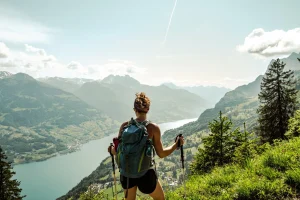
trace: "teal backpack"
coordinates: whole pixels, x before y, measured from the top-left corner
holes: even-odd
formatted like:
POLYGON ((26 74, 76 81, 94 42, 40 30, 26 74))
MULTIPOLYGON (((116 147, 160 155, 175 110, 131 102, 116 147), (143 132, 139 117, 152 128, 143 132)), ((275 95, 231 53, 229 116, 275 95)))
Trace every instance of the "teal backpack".
POLYGON ((117 154, 116 161, 118 165, 120 172, 122 176, 128 177, 127 180, 130 178, 138 178, 143 176, 155 163, 153 159, 155 154, 152 142, 148 137, 149 135, 146 127, 150 122, 148 121, 138 122, 132 118, 124 128, 119 139, 119 144, 117 150, 117 154))

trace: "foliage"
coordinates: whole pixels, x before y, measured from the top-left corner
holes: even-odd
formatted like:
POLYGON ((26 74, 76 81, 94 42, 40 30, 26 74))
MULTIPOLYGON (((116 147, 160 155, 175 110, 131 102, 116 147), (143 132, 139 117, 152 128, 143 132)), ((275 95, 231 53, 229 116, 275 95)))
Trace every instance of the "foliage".
MULTIPOLYGON (((107 198, 107 200, 108 200, 107 196, 105 195, 103 191, 99 191, 94 189, 91 187, 89 187, 89 188, 86 192, 81 194, 79 198, 79 200, 102 200, 107 198)), ((110 200, 112 200, 111 197, 110 200)))
POLYGON ((222 166, 232 161, 234 152, 237 147, 241 145, 243 141, 243 137, 241 133, 238 128, 233 130, 232 131, 233 124, 226 116, 222 116, 222 111, 219 114, 219 119, 209 123, 209 127, 211 132, 208 136, 203 138, 204 149, 200 148, 199 149, 194 161, 191 165, 191 171, 194 173, 201 173, 210 171, 213 167, 218 166, 222 166))
POLYGON ((262 149, 259 145, 258 147, 258 139, 254 133, 251 133, 246 130, 246 125, 244 122, 244 131, 242 137, 242 141, 243 141, 240 146, 238 146, 235 150, 233 160, 234 162, 239 164, 242 166, 246 165, 246 164, 249 160, 250 159, 254 158, 256 154, 262 151, 262 149))
POLYGON ((7 158, 1 147, 0 148, 0 199, 11 200, 20 200, 24 198, 26 196, 22 196, 21 193, 22 189, 19 188, 20 182, 17 181, 12 179, 15 172, 12 171, 12 169, 11 162, 10 164, 7 160, 7 158))
POLYGON ((258 110, 259 116, 258 123, 259 121, 259 133, 263 142, 273 142, 274 139, 285 139, 284 135, 288 128, 288 120, 294 113, 296 109, 297 95, 297 91, 295 87, 296 83, 294 79, 294 72, 290 70, 284 71, 285 64, 278 59, 272 63, 263 78, 261 85, 261 91, 259 95, 260 102, 261 104, 258 110))
POLYGON ((297 110, 294 115, 294 116, 289 119, 288 130, 286 134, 287 137, 292 138, 290 137, 295 137, 300 136, 300 110, 297 110))
POLYGON ((266 199, 292 199, 300 196, 300 190, 299 186, 300 182, 300 136, 290 140, 291 141, 276 142, 273 146, 269 146, 268 150, 252 159, 248 159, 247 163, 243 166, 236 164, 232 164, 222 167, 217 167, 210 173, 199 175, 194 175, 190 177, 186 184, 186 189, 182 186, 174 191, 171 191, 166 194, 166 199, 172 200, 181 199, 185 192, 188 199, 244 199, 266 199))

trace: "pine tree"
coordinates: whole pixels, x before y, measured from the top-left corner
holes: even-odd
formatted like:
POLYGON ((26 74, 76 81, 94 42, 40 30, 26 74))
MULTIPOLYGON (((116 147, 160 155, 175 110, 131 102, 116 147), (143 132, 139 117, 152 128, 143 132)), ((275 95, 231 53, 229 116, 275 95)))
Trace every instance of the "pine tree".
POLYGON ((220 110, 219 119, 209 123, 209 128, 211 132, 207 137, 203 138, 204 149, 199 148, 197 153, 194 159, 194 161, 191 165, 191 169, 192 173, 199 173, 206 172, 210 171, 213 167, 217 166, 221 166, 225 164, 230 163, 232 160, 235 149, 238 146, 242 143, 242 135, 238 129, 232 130, 233 124, 227 117, 223 116, 220 110))
POLYGON ((10 162, 7 162, 7 157, 3 151, 1 147, 0 148, 0 199, 10 200, 20 200, 24 198, 26 196, 21 196, 21 191, 23 190, 19 188, 20 182, 16 181, 18 180, 13 180, 12 178, 15 173, 15 172, 12 171, 12 167, 10 162))
POLYGON ((238 164, 242 165, 246 164, 247 160, 253 158, 254 158, 255 155, 257 155, 259 146, 258 143, 258 139, 255 135, 254 133, 251 133, 247 131, 246 127, 246 123, 244 123, 244 130, 241 136, 242 142, 235 150, 234 155, 233 161, 238 164))
POLYGON ((288 127, 288 120, 294 113, 296 109, 297 100, 297 96, 296 83, 294 79, 294 74, 292 70, 284 71, 285 63, 282 62, 278 59, 272 63, 262 80, 261 87, 261 91, 259 95, 259 99, 261 104, 258 110, 259 116, 258 123, 259 121, 259 135, 261 136, 262 142, 268 142, 272 143, 274 139, 285 139, 285 133, 288 127))

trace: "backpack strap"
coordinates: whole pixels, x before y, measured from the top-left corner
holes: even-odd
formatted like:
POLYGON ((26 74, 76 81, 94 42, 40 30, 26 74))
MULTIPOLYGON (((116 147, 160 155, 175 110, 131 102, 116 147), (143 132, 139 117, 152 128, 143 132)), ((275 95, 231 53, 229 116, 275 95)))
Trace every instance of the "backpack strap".
POLYGON ((146 127, 151 123, 150 120, 146 120, 140 123, 146 127))

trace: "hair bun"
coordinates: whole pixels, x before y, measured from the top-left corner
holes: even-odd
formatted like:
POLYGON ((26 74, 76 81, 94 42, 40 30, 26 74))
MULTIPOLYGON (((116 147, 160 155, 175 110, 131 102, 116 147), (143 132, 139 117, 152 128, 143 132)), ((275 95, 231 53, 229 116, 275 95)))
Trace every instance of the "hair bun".
POLYGON ((139 93, 136 93, 136 98, 134 102, 134 107, 138 112, 142 112, 147 113, 149 111, 150 103, 150 99, 146 96, 147 95, 143 92, 139 93))

